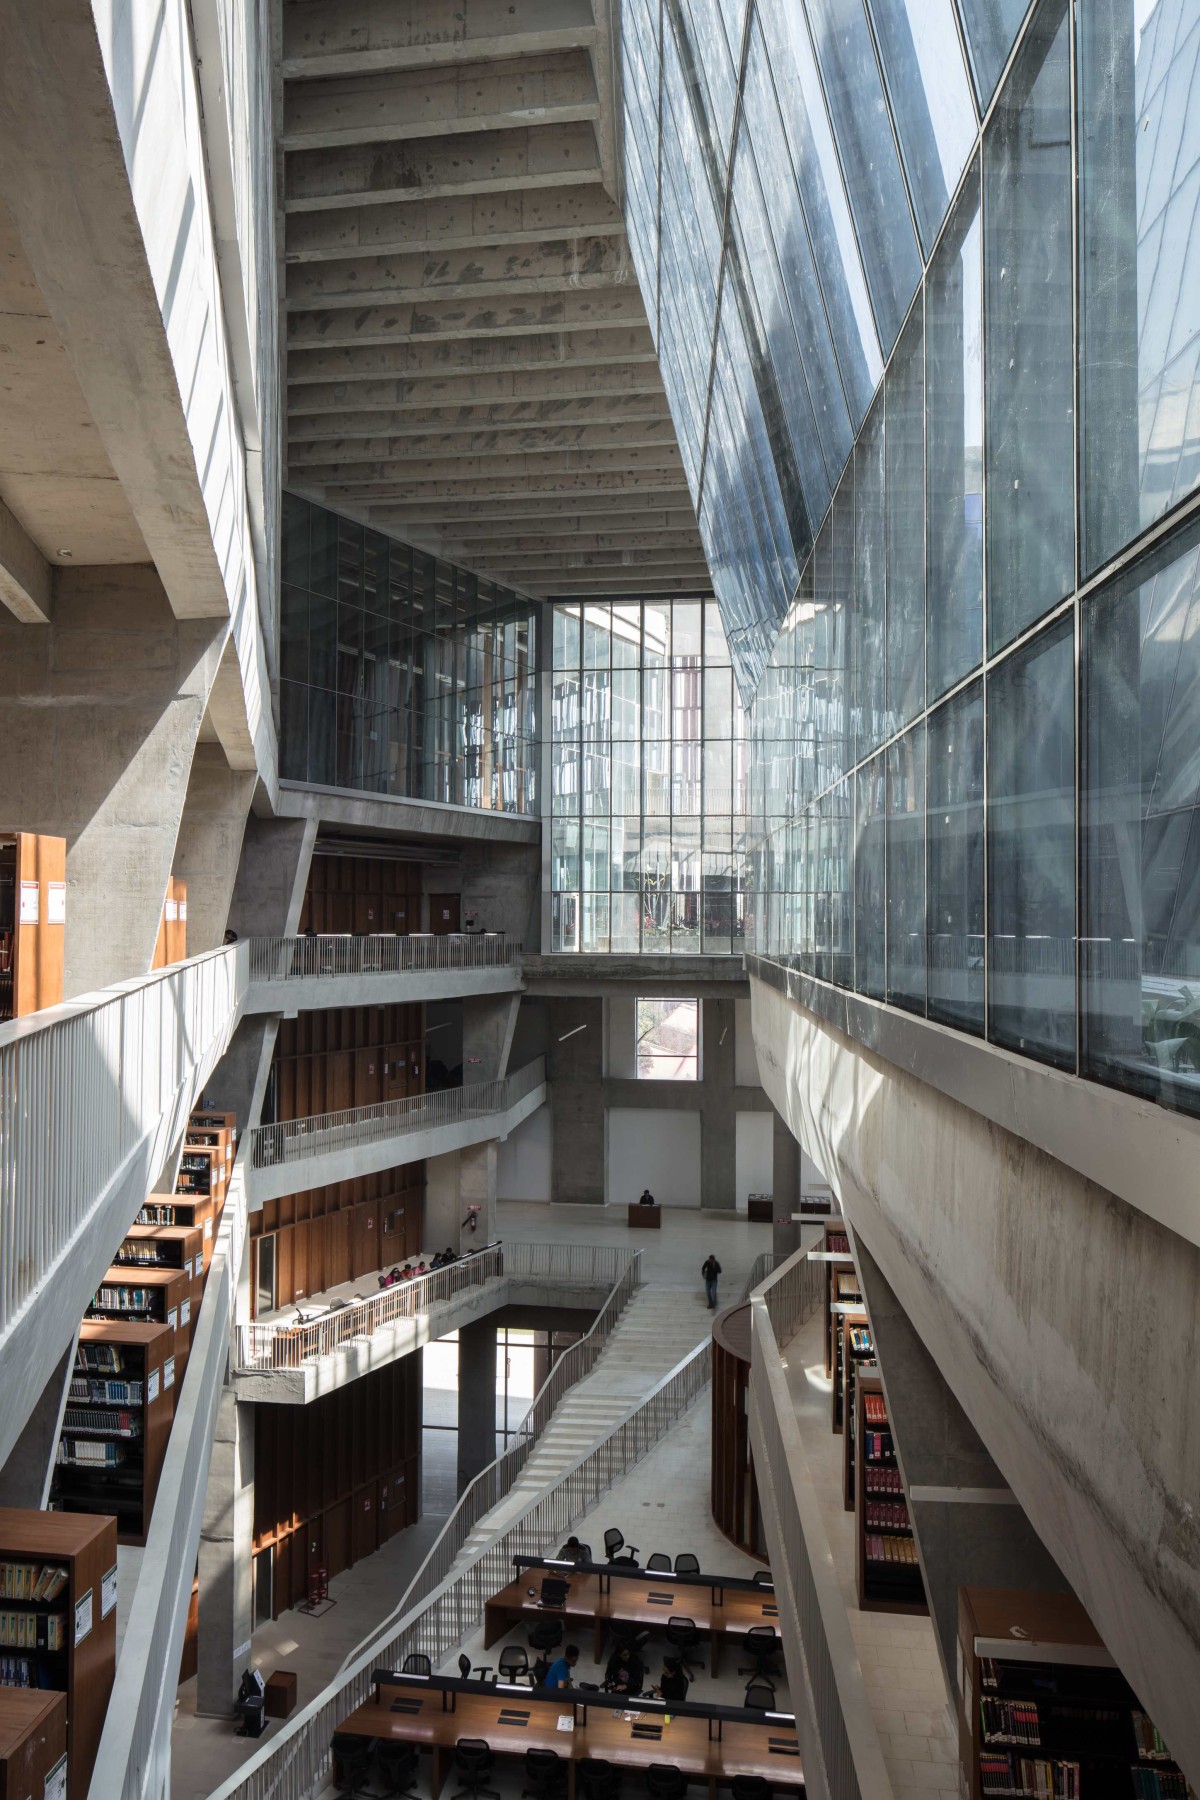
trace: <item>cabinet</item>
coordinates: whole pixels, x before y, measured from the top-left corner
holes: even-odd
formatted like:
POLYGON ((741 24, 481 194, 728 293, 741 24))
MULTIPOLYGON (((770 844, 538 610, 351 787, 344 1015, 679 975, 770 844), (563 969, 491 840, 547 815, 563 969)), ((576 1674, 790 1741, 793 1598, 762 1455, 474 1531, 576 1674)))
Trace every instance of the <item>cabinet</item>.
POLYGON ((110 1320, 86 1320, 82 1323, 55 1466, 52 1491, 54 1503, 72 1511, 112 1515, 122 1543, 144 1544, 170 1433, 178 1382, 173 1352, 173 1329, 167 1325, 110 1320))
POLYGON ((106 1273, 89 1310, 88 1318, 166 1325, 173 1335, 168 1353, 173 1359, 172 1378, 181 1381, 186 1367, 193 1325, 192 1278, 181 1270, 166 1268, 124 1268, 114 1265, 106 1273))
POLYGON ((0 1687, 0 1800, 43 1800, 48 1776, 59 1771, 65 1776, 67 1759, 66 1695, 62 1693, 20 1688, 0 1687))

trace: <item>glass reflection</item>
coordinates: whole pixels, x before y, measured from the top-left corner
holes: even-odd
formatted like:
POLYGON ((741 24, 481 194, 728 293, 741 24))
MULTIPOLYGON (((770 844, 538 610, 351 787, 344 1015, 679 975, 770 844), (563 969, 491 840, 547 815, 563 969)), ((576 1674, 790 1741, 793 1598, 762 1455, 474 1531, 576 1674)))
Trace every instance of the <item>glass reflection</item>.
POLYGON ((991 98, 1020 26, 1028 10, 1029 0, 958 0, 970 51, 979 103, 983 108, 991 98))
POLYGON ((928 721, 927 862, 928 1015, 947 1024, 982 1035, 984 1028, 984 753, 982 684, 978 681, 931 714, 928 721))
POLYGON ((886 754, 887 801, 886 808, 887 1001, 922 1014, 926 1008, 925 866, 925 729, 922 724, 890 745, 886 754))
POLYGON ((953 14, 953 0, 868 0, 880 50, 880 58, 906 169, 923 248, 928 256, 975 142, 978 121, 953 14))

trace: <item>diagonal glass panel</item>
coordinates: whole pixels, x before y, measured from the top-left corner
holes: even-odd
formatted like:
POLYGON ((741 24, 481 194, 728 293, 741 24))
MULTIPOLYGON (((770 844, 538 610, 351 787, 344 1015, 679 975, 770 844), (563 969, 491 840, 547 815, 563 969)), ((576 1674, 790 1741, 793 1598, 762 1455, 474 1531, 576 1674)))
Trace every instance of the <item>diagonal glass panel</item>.
POLYGON ((971 57, 976 89, 981 109, 986 107, 994 92, 1001 72, 1029 7, 1029 0, 958 0, 971 57))
POLYGON ((953 0, 868 0, 889 100, 899 140, 924 251, 928 256, 975 142, 979 123, 953 12, 953 0))

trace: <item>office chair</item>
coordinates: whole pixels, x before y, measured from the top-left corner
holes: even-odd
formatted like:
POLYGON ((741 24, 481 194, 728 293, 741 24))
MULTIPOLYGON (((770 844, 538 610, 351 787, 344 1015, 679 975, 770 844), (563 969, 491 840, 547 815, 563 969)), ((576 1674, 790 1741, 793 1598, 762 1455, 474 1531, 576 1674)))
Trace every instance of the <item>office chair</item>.
POLYGON ((583 1800, 615 1800, 620 1791, 620 1771, 602 1758, 585 1758, 578 1763, 576 1771, 577 1784, 582 1790, 583 1800))
POLYGON ((751 1658, 751 1664, 738 1668, 738 1673, 750 1674, 760 1678, 772 1675, 778 1676, 777 1659, 781 1650, 781 1640, 772 1626, 757 1625, 749 1628, 744 1641, 744 1648, 751 1658))
POLYGON ((378 1746, 378 1775, 385 1784, 382 1800, 403 1800, 414 1793, 417 1778, 418 1752, 414 1744, 402 1742, 387 1742, 381 1741, 378 1746))
POLYGON ((522 1790, 521 1800, 556 1800, 565 1791, 566 1770, 561 1758, 555 1751, 542 1749, 531 1749, 526 1752, 524 1762, 525 1776, 530 1785, 522 1790))
POLYGON ((698 1574, 700 1570, 699 1560, 694 1553, 681 1553, 676 1556, 674 1566, 674 1572, 679 1575, 689 1574, 698 1574))
MULTIPOLYGON (((773 1590, 774 1584, 771 1570, 756 1570, 751 1579, 755 1586, 761 1587, 773 1590)), ((764 1779, 757 1777, 745 1777, 746 1779, 764 1779)))
POLYGON ((688 1783, 686 1777, 674 1765, 650 1764, 645 1771, 646 1790, 652 1800, 684 1800, 688 1783))
POLYGON ((524 1645, 517 1644, 505 1646, 501 1651, 498 1661, 498 1679, 514 1683, 522 1678, 529 1679, 530 1671, 528 1656, 524 1645))
POLYGON ((607 1560, 611 1563, 618 1561, 636 1566, 637 1547, 627 1545, 620 1530, 616 1528, 607 1528, 604 1533, 604 1547, 607 1560))
POLYGON ((466 1680, 470 1678, 471 1670, 471 1664, 469 1656, 465 1654, 460 1654, 458 1658, 458 1667, 461 1680, 466 1680))
POLYGON ((670 1556, 664 1553, 653 1553, 648 1559, 645 1565, 646 1572, 670 1572, 672 1566, 670 1556))
POLYGON ((774 1687, 763 1679, 749 1681, 745 1691, 744 1704, 747 1709, 761 1711, 774 1711, 776 1698, 774 1687))
POLYGON ((427 1676, 432 1675, 432 1667, 430 1657, 424 1653, 413 1652, 406 1655, 400 1673, 427 1676))
POLYGON ((670 1618, 664 1636, 688 1673, 704 1665, 695 1653, 701 1641, 701 1635, 692 1618, 675 1615, 670 1618))
POLYGON ((529 1647, 537 1652, 544 1653, 556 1648, 562 1643, 564 1635, 564 1625, 562 1619, 543 1618, 534 1620, 528 1627, 527 1635, 529 1647))
POLYGON ((331 1741, 336 1773, 334 1791, 350 1800, 370 1792, 368 1785, 378 1740, 367 1740, 346 1734, 335 1733, 331 1741))
POLYGON ((492 1771, 494 1758, 491 1746, 481 1739, 460 1738, 455 1745, 455 1765, 457 1774, 464 1784, 451 1800, 470 1800, 470 1796, 479 1796, 481 1800, 501 1800, 498 1791, 487 1788, 484 1784, 492 1771))
POLYGON ((618 1621, 609 1621, 609 1631, 614 1647, 628 1646, 633 1653, 640 1653, 648 1642, 650 1634, 649 1630, 636 1624, 618 1621))
POLYGON ((746 1774, 738 1774, 733 1776, 731 1783, 731 1800, 772 1800, 773 1791, 764 1777, 746 1774))

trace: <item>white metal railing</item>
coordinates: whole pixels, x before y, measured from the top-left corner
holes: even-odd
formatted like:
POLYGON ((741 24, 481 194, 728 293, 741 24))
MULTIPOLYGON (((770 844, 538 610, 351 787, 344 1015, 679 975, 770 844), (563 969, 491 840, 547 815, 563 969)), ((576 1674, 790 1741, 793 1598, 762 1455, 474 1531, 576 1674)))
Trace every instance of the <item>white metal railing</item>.
POLYGON ((593 1503, 640 1460, 705 1389, 711 1373, 711 1340, 707 1338, 545 1493, 422 1598, 411 1604, 391 1635, 375 1641, 314 1700, 209 1796, 209 1800, 311 1800, 329 1774, 331 1738, 342 1722, 371 1695, 373 1669, 382 1665, 399 1666, 411 1652, 424 1653, 436 1668, 481 1622, 486 1601, 511 1579, 514 1556, 539 1555, 557 1544, 593 1503))
POLYGON ((241 1164, 237 1163, 228 1191, 156 1495, 150 1529, 142 1557, 89 1792, 93 1800, 155 1800, 169 1788, 171 1739, 177 1683, 205 1503, 210 1458, 226 1368, 237 1283, 246 1241, 246 1196, 241 1164))
POLYGON ((473 934, 347 935, 322 935, 287 937, 254 937, 249 940, 249 980, 255 983, 330 979, 363 975, 518 966, 521 962, 523 944, 500 933, 473 934))
POLYGON ((247 962, 244 945, 226 947, 0 1027, 0 1335, 9 1327, 148 1134, 161 1146, 160 1166, 180 1135, 203 1084, 229 1042, 245 994, 247 962))
POLYGON ((779 1605, 779 1620, 808 1791, 817 1800, 890 1800, 891 1786, 870 1715, 847 1612, 829 1550, 818 1497, 811 1479, 781 1356, 800 1325, 815 1312, 823 1294, 823 1266, 807 1261, 816 1233, 751 1297, 751 1361, 748 1402, 750 1438, 763 1523, 779 1605))
POLYGON ((743 1289, 742 1297, 743 1301, 747 1300, 752 1292, 786 1259, 781 1253, 769 1251, 760 1253, 753 1265, 743 1289))
POLYGON ((504 1113, 545 1082, 545 1060, 540 1057, 507 1078, 273 1124, 258 1127, 247 1133, 250 1166, 260 1168, 294 1163, 415 1133, 446 1127, 471 1119, 504 1113))

